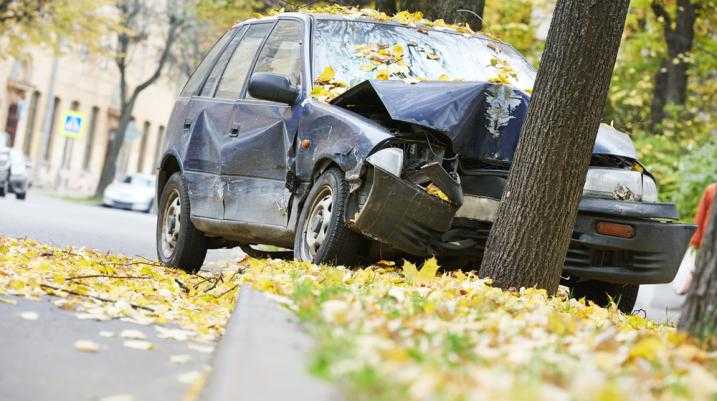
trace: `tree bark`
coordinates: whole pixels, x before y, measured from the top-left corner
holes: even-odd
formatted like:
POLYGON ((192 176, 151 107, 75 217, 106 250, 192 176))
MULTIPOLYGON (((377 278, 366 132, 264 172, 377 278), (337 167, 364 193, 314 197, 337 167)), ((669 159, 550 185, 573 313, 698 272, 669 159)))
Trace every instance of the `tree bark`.
MULTIPOLYGON (((452 23, 467 23, 474 31, 478 31, 482 30, 483 24, 483 17, 485 5, 485 0, 451 0, 439 1, 418 0, 414 1, 401 3, 402 7, 410 11, 421 11, 425 17, 432 20, 443 19, 447 22, 452 23)), ((378 0, 377 6, 382 1, 378 0)), ((395 2, 395 0, 386 0, 391 1, 395 2)))
POLYGON ((665 117, 665 106, 669 103, 684 105, 687 96, 688 72, 689 64, 683 59, 693 48, 698 5, 693 3, 689 0, 677 0, 675 17, 674 21, 660 1, 653 0, 651 7, 655 15, 663 21, 663 35, 666 43, 667 53, 655 75, 653 97, 651 108, 651 128, 655 128, 665 117))
POLYGON ((394 15, 397 11, 397 1, 395 0, 376 0, 376 6, 377 10, 381 11, 389 15, 394 15))
POLYGON ((492 278, 496 286, 503 288, 536 286, 552 293, 556 291, 574 224, 578 205, 604 105, 624 26, 629 0, 558 0, 549 32, 544 53, 516 154, 494 225, 489 236, 480 272, 480 276, 492 278))
POLYGON ((715 338, 717 334, 717 212, 717 197, 714 198, 712 206, 712 211, 707 229, 697 256, 692 283, 683 307, 679 322, 679 328, 690 333, 701 340, 710 341, 712 346, 717 345, 715 338))

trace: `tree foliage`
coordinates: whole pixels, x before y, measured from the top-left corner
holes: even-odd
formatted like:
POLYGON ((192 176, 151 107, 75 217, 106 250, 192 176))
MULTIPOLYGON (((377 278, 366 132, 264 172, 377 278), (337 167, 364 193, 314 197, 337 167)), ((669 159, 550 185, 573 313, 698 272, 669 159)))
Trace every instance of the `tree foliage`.
POLYGON ((70 44, 79 44, 92 51, 97 51, 101 49, 99 38, 114 27, 112 20, 106 13, 107 0, 0 0, 0 58, 23 56, 25 50, 32 45, 45 45, 56 51, 61 50, 61 45, 70 44))

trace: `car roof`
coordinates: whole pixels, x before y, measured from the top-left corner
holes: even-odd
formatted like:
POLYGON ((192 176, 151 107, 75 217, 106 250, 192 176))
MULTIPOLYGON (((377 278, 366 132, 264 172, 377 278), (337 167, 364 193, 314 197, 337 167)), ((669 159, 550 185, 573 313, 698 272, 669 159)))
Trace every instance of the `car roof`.
POLYGON ((424 29, 438 32, 449 33, 478 38, 491 41, 512 47, 510 44, 484 34, 480 32, 467 33, 457 31, 449 26, 441 26, 411 25, 402 23, 392 20, 384 20, 375 18, 365 15, 350 15, 346 14, 304 11, 296 12, 284 12, 273 15, 257 17, 241 21, 235 24, 232 29, 251 23, 271 22, 281 18, 296 18, 307 21, 311 18, 315 18, 329 20, 337 20, 356 21, 395 26, 399 26, 417 29, 424 29))

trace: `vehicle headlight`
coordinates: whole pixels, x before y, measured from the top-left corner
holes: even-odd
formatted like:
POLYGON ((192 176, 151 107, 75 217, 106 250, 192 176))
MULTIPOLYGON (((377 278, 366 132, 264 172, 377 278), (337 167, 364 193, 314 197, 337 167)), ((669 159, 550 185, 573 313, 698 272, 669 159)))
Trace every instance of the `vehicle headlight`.
POLYGON ((385 148, 374 153, 365 160, 371 164, 397 177, 400 177, 403 166, 403 161, 404 157, 403 150, 396 148, 385 148))
POLYGON ((642 202, 658 202, 658 191, 656 183, 652 177, 643 174, 643 185, 642 202))
POLYGON ((583 192, 583 196, 622 200, 652 202, 657 202, 657 188, 654 180, 650 177, 640 172, 628 170, 609 168, 590 168, 587 173, 586 180, 583 192))

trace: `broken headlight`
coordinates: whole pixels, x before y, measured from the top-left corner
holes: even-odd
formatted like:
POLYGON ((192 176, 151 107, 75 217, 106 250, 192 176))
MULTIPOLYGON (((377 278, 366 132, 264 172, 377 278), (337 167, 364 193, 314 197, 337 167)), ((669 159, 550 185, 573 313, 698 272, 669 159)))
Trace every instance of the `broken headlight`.
POLYGON ((589 168, 587 173, 586 180, 583 192, 583 196, 620 200, 634 201, 657 202, 657 188, 654 180, 649 176, 637 171, 611 168, 589 168))
POLYGON ((657 186, 655 180, 651 177, 643 174, 643 187, 642 202, 658 202, 658 191, 657 186))
POLYGON ((366 158, 367 162, 397 177, 401 177, 401 172, 403 168, 403 163, 404 155, 403 150, 396 148, 386 148, 378 151, 366 158))

